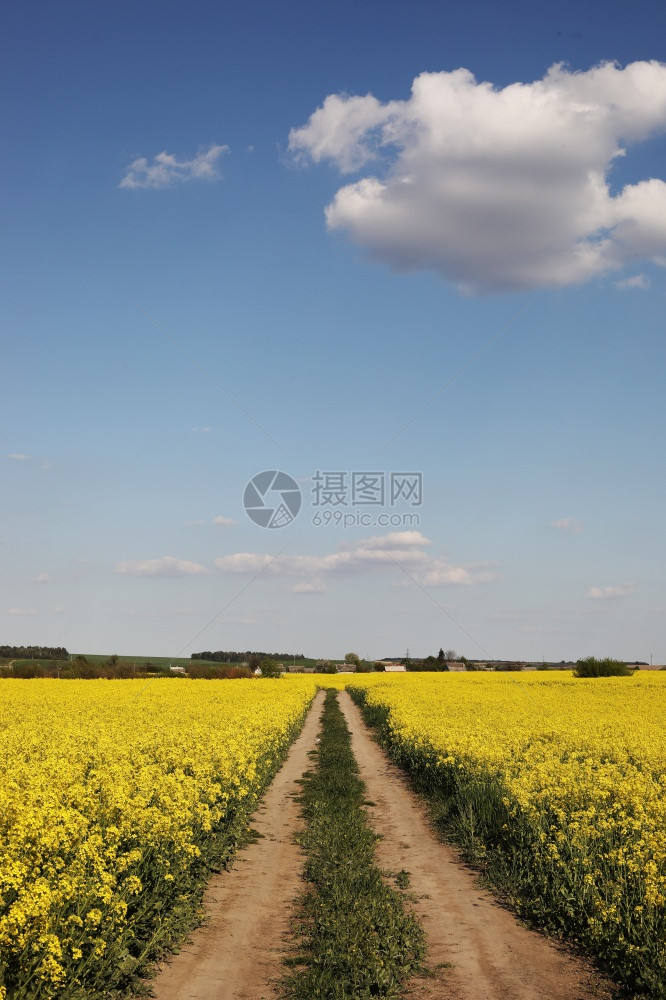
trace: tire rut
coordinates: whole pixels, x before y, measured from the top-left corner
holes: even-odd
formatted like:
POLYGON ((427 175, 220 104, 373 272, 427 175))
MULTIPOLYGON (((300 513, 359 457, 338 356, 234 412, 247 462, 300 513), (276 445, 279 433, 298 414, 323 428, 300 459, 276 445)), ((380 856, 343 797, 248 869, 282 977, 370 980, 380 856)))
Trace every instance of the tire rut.
POLYGON ((156 1000, 277 1000, 279 993, 277 982, 282 976, 294 899, 301 888, 303 856, 293 836, 303 826, 296 797, 301 791, 297 782, 309 765, 308 754, 315 746, 324 698, 323 692, 318 692, 300 734, 294 742, 282 767, 264 794, 251 820, 252 825, 261 838, 238 851, 231 869, 213 877, 203 899, 208 923, 194 931, 182 949, 163 963, 151 985, 156 1000))
POLYGON ((536 931, 521 925, 516 916, 499 904, 489 892, 479 887, 477 877, 462 863, 453 848, 441 842, 432 829, 425 806, 373 738, 346 690, 338 698, 352 736, 352 745, 369 800, 368 813, 380 840, 377 845, 377 861, 384 870, 394 872, 404 869, 410 873, 410 890, 415 896, 414 909, 427 935, 428 962, 434 973, 433 978, 412 980, 407 995, 415 1000, 601 1000, 615 995, 613 988, 595 973, 590 963, 536 931))

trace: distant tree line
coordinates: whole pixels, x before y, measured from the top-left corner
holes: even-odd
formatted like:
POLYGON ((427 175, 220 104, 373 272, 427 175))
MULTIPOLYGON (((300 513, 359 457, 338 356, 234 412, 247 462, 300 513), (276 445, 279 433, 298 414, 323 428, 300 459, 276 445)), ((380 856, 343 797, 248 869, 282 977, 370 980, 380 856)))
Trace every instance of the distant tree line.
POLYGON ((266 659, 275 659, 279 661, 290 662, 306 660, 303 654, 272 653, 257 651, 204 651, 191 654, 191 660, 215 662, 218 663, 249 663, 251 658, 255 658, 259 661, 266 659))
POLYGON ((0 648, 0 658, 41 659, 63 659, 69 656, 67 649, 63 647, 35 646, 18 646, 2 645, 0 648))
POLYGON ((122 660, 115 654, 103 661, 92 663, 83 654, 63 659, 33 657, 30 662, 16 662, 11 665, 0 665, 0 678, 13 677, 26 679, 37 678, 82 679, 125 679, 137 677, 161 675, 173 676, 167 666, 154 665, 149 659, 142 663, 132 663, 122 660), (34 662, 39 658, 41 662, 34 662))

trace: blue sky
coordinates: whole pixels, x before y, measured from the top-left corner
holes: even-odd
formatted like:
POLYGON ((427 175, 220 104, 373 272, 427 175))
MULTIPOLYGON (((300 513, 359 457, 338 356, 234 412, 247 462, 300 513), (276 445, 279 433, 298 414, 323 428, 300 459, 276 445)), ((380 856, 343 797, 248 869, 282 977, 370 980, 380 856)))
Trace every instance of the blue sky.
POLYGON ((268 649, 316 656, 426 654, 443 646, 471 656, 565 659, 594 654, 666 662, 666 590, 663 577, 664 267, 666 260, 666 15, 657 4, 640 4, 632 16, 608 4, 372 3, 27 3, 5 10, 0 54, 5 142, 2 162, 3 232, 0 604, 3 643, 64 644, 71 650, 184 656, 201 649, 268 649), (336 510, 367 519, 355 525, 315 524, 311 477, 318 471, 351 473, 421 473, 422 504, 353 506, 350 492, 336 510), (294 522, 274 530, 257 527, 242 508, 245 484, 262 470, 283 470, 298 481, 304 500, 294 522))

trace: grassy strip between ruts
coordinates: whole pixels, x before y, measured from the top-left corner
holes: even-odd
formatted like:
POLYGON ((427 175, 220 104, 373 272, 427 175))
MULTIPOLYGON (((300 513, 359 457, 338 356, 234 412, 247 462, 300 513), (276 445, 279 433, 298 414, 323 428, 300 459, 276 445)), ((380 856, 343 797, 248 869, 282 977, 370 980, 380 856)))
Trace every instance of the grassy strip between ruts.
POLYGON ((302 798, 306 827, 300 841, 306 853, 305 878, 310 885, 301 902, 299 954, 289 962, 298 968, 286 983, 286 996, 292 1000, 323 998, 330 1000, 364 1000, 371 997, 399 998, 403 981, 420 969, 424 951, 424 933, 413 916, 405 911, 400 893, 385 883, 374 859, 374 835, 363 808, 364 788, 351 747, 351 739, 334 691, 327 691, 316 770, 305 774, 302 798))

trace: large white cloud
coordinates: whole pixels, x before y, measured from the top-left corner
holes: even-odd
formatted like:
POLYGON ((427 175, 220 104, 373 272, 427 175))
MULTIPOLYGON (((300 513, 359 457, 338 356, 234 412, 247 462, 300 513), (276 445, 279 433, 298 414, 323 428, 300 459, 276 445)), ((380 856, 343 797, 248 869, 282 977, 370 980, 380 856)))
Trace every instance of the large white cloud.
POLYGON ((217 180, 220 175, 217 167, 218 161, 229 149, 227 145, 211 145, 208 149, 202 150, 191 159, 180 159, 165 150, 155 156, 150 164, 145 157, 136 158, 128 167, 125 175, 118 185, 122 188, 134 189, 151 188, 162 188, 170 186, 177 182, 182 182, 196 179, 201 180, 217 180))
POLYGON ((495 89, 489 82, 477 82, 468 69, 422 74, 414 80, 410 99, 383 104, 372 96, 329 95, 304 126, 290 131, 290 149, 297 158, 333 162, 343 173, 365 168, 365 176, 341 188, 325 211, 328 227, 345 231, 372 255, 398 270, 433 269, 466 289, 481 291, 567 286, 618 269, 641 258, 666 264, 666 183, 651 177, 612 193, 607 180, 614 160, 630 146, 666 130, 666 65, 653 61, 632 63, 623 69, 609 62, 583 72, 570 72, 560 64, 552 67, 542 80, 495 89))
POLYGON ((497 578, 496 572, 485 564, 453 565, 443 557, 434 557, 423 550, 432 543, 418 531, 392 532, 384 536, 376 536, 341 546, 340 550, 323 556, 281 555, 272 558, 269 554, 241 552, 217 558, 214 565, 225 574, 257 574, 265 570, 267 575, 294 578, 315 583, 321 588, 321 578, 331 575, 356 576, 378 571, 389 571, 394 574, 401 568, 416 581, 427 586, 456 585, 470 585, 487 582, 497 578))

